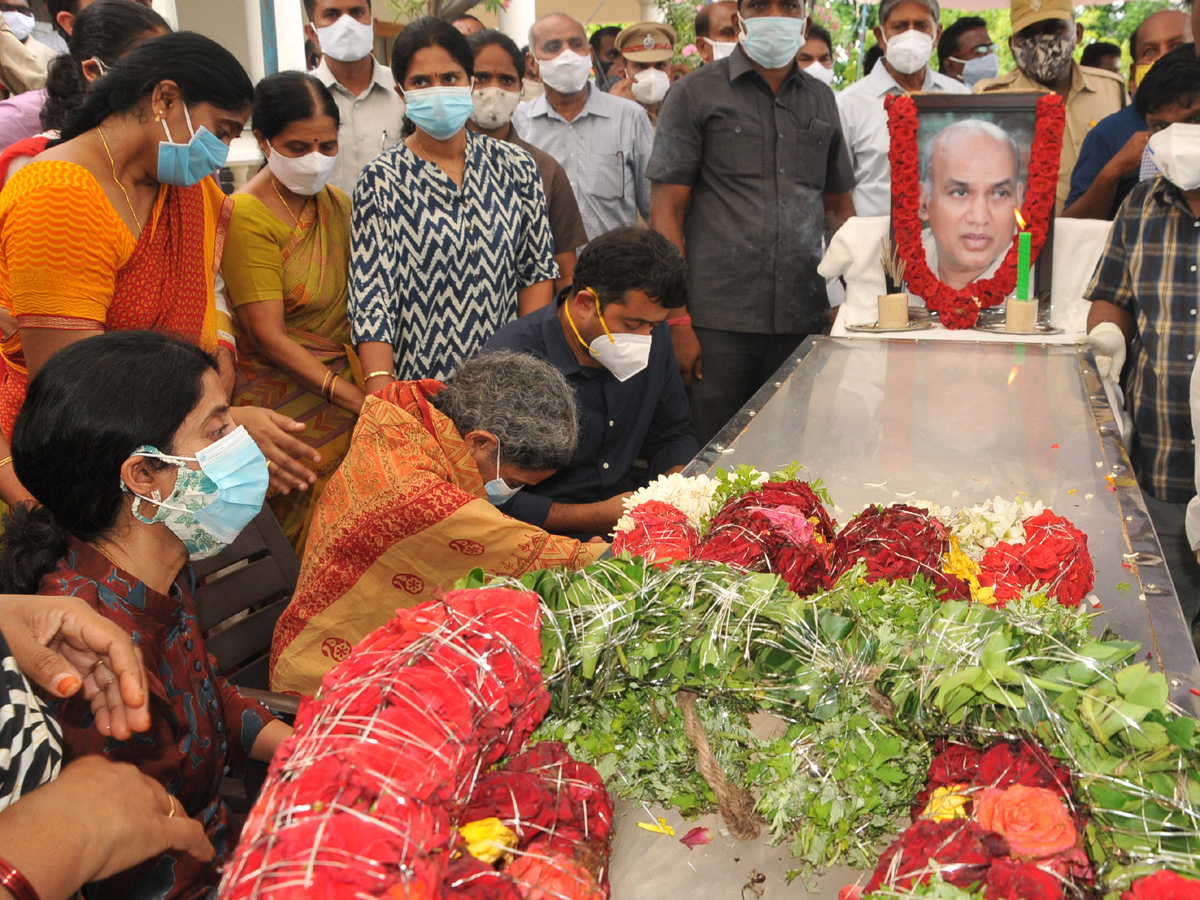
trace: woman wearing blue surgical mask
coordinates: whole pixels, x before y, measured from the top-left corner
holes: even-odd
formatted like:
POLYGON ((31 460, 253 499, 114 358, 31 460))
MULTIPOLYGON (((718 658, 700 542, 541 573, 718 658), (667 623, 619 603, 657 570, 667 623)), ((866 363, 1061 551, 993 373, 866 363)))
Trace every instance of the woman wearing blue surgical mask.
POLYGON ((321 462, 310 466, 319 479, 311 491, 272 495, 269 503, 299 555, 303 551, 309 512, 324 484, 343 459, 365 394, 352 373, 349 324, 346 304, 350 241, 350 198, 329 181, 338 156, 339 109, 328 89, 314 76, 294 71, 268 76, 256 85, 252 119, 255 137, 267 164, 233 195, 234 205, 222 267, 228 297, 235 314, 240 350, 233 406, 263 406, 307 424, 301 439, 321 453, 321 462))
MULTIPOLYGON (((150 39, 110 65, 63 127, 62 140, 15 174, 0 197, 0 308, 14 315, 17 328, 0 346, 6 364, 0 386, 0 427, 8 438, 30 380, 62 346, 109 331, 144 328, 180 336, 218 357, 228 391, 233 385, 233 340, 227 314, 219 316, 214 291, 215 268, 224 244, 228 202, 212 176, 224 164, 230 141, 242 131, 254 92, 250 80, 236 59, 215 41, 183 31, 150 39)), ((268 410, 250 408, 234 412, 275 464, 273 475, 278 489, 307 487, 316 478, 292 456, 318 456, 291 434, 304 427, 268 410)), ((0 462, 0 498, 9 504, 29 498, 9 466, 0 462)))
POLYGON ((239 823, 217 790, 227 766, 240 771, 248 758, 266 761, 292 730, 216 675, 197 624, 190 559, 209 557, 230 543, 260 509, 267 486, 266 459, 231 417, 214 359, 194 344, 153 332, 124 330, 77 342, 53 356, 32 383, 12 437, 13 466, 37 503, 10 512, 0 550, 0 592, 74 595, 127 632, 141 652, 149 681, 150 730, 123 741, 92 728, 92 706, 81 693, 64 700, 42 694, 62 730, 65 758, 94 754, 133 764, 168 790, 172 813, 201 821, 217 854, 210 863, 177 851, 92 885, 89 897, 198 897, 217 885, 219 868, 235 847, 239 823))
POLYGON ((355 190, 352 221, 349 314, 369 393, 396 379, 447 378, 503 325, 552 301, 552 280, 558 275, 544 189, 534 158, 517 146, 469 132, 465 126, 475 109, 473 98, 474 56, 466 38, 448 23, 426 16, 406 26, 393 44, 392 69, 413 130, 406 139, 368 164, 355 190))

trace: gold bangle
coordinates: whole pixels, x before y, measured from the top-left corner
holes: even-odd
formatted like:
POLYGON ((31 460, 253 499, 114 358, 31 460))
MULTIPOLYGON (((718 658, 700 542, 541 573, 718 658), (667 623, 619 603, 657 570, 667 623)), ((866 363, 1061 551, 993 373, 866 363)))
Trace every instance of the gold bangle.
POLYGON ((328 389, 330 380, 333 376, 333 372, 326 370, 322 383, 320 391, 320 395, 325 399, 328 400, 328 389))
POLYGON ((336 387, 339 380, 336 375, 330 379, 326 396, 326 400, 331 403, 333 403, 335 398, 336 387))
POLYGON ((0 460, 0 468, 1 468, 12 463, 13 457, 10 455, 0 460))
POLYGON ((385 376, 395 381, 395 377, 393 372, 386 370, 379 370, 369 373, 364 376, 364 382, 379 376, 385 376))

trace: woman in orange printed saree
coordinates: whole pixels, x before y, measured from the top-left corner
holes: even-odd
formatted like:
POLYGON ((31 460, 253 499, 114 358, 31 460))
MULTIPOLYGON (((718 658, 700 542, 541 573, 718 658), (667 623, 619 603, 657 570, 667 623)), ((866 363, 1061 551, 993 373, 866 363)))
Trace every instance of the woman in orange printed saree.
POLYGON ((447 387, 435 381, 397 382, 366 399, 347 456, 318 501, 296 593, 276 626, 272 650, 272 689, 312 694, 325 672, 345 657, 356 642, 392 617, 395 608, 410 607, 430 599, 478 566, 491 574, 518 576, 528 571, 563 566, 576 569, 596 560, 608 544, 582 543, 509 518, 487 498, 499 499, 524 485, 538 483, 570 460, 578 436, 574 393, 558 371, 535 357, 508 352, 479 356, 461 365, 447 387))

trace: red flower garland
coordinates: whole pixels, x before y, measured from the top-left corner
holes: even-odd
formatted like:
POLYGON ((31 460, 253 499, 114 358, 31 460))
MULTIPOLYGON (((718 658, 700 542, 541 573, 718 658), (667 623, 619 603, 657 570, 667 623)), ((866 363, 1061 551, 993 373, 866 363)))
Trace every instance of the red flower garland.
POLYGON ((830 563, 830 580, 836 580, 861 561, 866 563, 868 582, 909 578, 919 574, 931 580, 941 600, 964 600, 969 598, 969 588, 962 580, 943 571, 943 561, 949 549, 949 534, 944 524, 924 510, 900 504, 887 507, 873 506, 866 509, 849 522, 833 541, 833 557, 830 563))
MULTIPOLYGON (((919 167, 917 141, 918 118, 915 102, 907 95, 885 97, 890 133, 889 161, 891 169, 894 227, 898 253, 905 262, 905 279, 910 291, 925 300, 927 307, 938 314, 940 323, 950 329, 965 329, 974 325, 981 309, 998 306, 1015 288, 1018 245, 1016 236, 1000 268, 991 278, 976 281, 961 289, 952 288, 936 277, 927 264, 921 240, 922 228, 917 214, 919 202, 919 167)), ((1022 215, 1032 235, 1031 259, 1036 260, 1047 238, 1050 214, 1055 205, 1065 114, 1061 97, 1053 92, 1039 98, 1036 125, 1022 215)))
POLYGON ((1010 600, 1018 598, 1023 590, 1037 584, 1044 586, 1046 595, 1064 606, 1078 607, 1094 585, 1094 569, 1087 547, 1087 535, 1078 529, 1067 519, 1047 510, 1037 516, 1025 519, 1023 523, 1026 533, 1025 543, 1013 544, 1002 541, 986 551, 980 563, 979 583, 994 588, 995 605, 1002 607, 1010 600))

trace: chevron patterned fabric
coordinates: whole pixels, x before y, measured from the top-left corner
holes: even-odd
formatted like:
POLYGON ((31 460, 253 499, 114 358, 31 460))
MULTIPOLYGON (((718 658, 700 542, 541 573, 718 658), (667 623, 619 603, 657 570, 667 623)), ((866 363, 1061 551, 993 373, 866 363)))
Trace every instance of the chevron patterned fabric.
POLYGON ((465 178, 461 189, 435 165, 419 158, 402 142, 379 156, 363 172, 354 195, 351 237, 352 248, 348 306, 354 342, 380 341, 392 344, 398 380, 449 379, 459 363, 473 355, 501 326, 516 319, 518 290, 558 276, 543 185, 532 156, 515 146, 467 131, 465 178))

